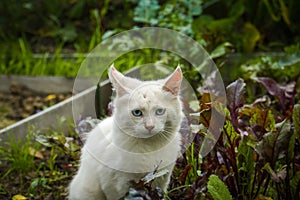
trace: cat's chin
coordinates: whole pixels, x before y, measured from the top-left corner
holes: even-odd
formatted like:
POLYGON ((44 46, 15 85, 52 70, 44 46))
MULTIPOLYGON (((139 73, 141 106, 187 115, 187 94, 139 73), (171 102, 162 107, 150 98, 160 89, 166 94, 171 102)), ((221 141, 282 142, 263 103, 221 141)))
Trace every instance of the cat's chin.
POLYGON ((157 131, 156 129, 156 131, 152 130, 153 131, 143 130, 142 131, 140 130, 138 131, 133 132, 135 133, 126 133, 130 136, 138 139, 139 138, 144 139, 151 138, 160 134, 161 134, 161 131, 157 131))
POLYGON ((154 136, 160 134, 157 132, 145 132, 141 133, 141 131, 139 134, 131 135, 132 137, 144 139, 154 137, 154 136))

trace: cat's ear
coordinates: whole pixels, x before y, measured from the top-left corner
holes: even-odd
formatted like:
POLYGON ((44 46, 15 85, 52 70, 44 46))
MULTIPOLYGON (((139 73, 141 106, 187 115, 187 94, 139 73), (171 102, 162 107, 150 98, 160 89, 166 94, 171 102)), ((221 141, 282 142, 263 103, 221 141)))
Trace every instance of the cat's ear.
POLYGON ((127 94, 131 92, 134 88, 138 86, 140 82, 138 80, 128 77, 125 76, 117 70, 114 66, 114 64, 113 63, 110 67, 108 75, 109 75, 110 82, 111 82, 119 97, 125 94, 127 94))
POLYGON ((174 72, 168 77, 167 78, 163 86, 163 90, 167 91, 168 92, 172 93, 172 94, 177 96, 179 94, 182 80, 182 72, 180 67, 178 64, 178 66, 174 72))
POLYGON ((127 91, 123 84, 125 76, 115 69, 114 65, 113 63, 110 67, 108 75, 109 75, 110 82, 111 82, 113 87, 116 91, 118 96, 121 96, 127 93, 127 91))

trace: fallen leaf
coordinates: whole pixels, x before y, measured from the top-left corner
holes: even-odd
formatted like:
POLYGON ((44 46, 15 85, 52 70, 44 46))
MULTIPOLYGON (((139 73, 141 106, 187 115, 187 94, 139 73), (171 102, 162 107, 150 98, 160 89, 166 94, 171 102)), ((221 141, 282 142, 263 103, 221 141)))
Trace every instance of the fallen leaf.
POLYGON ((28 199, 24 196, 20 194, 16 194, 18 195, 14 195, 12 198, 12 200, 24 200, 28 199))
POLYGON ((270 197, 267 197, 261 194, 260 194, 254 199, 257 200, 274 200, 270 197))
POLYGON ((29 154, 35 157, 40 159, 44 159, 44 157, 42 153, 31 147, 29 147, 29 154))
POLYGON ((50 101, 56 99, 56 95, 54 94, 49 94, 46 98, 45 96, 45 101, 50 101))

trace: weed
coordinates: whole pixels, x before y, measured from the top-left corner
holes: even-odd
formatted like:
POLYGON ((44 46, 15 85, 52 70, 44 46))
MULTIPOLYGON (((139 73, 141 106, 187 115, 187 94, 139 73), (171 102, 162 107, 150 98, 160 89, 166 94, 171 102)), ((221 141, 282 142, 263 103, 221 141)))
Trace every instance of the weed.
POLYGON ((23 140, 17 140, 12 134, 9 140, 5 145, 0 147, 0 154, 1 152, 0 163, 1 169, 5 170, 1 173, 0 194, 0 198, 6 198, 14 196, 17 192, 28 197, 36 199, 44 199, 49 197, 54 199, 58 199, 67 196, 66 188, 76 168, 74 163, 78 159, 80 146, 77 145, 75 139, 69 140, 60 132, 48 131, 51 136, 47 137, 42 135, 30 134, 23 140), (38 142, 34 139, 37 138, 38 142))
POLYGON ((3 163, 7 163, 9 167, 5 173, 1 174, 2 178, 4 178, 14 172, 20 174, 20 181, 22 184, 23 180, 23 175, 29 172, 35 168, 34 161, 34 156, 36 151, 38 151, 40 145, 37 144, 33 145, 31 136, 29 134, 25 139, 25 141, 18 139, 17 141, 13 135, 10 139, 5 145, 1 146, 0 147, 1 159, 3 163))
POLYGON ((19 38, 18 43, 11 42, 1 45, 1 51, 0 74, 17 74, 35 76, 56 76, 75 77, 82 61, 84 60, 84 56, 80 54, 76 56, 66 56, 61 54, 61 48, 57 48, 55 54, 51 55, 47 53, 39 55, 34 55, 26 39, 24 38, 19 38))

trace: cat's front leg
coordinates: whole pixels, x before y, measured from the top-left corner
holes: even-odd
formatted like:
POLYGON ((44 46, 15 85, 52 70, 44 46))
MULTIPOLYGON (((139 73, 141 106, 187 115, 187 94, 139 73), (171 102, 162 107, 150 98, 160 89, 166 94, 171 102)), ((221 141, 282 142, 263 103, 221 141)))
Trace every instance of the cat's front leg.
POLYGON ((153 188, 159 187, 160 188, 165 192, 167 192, 167 191, 170 181, 173 169, 175 165, 175 163, 174 163, 163 169, 161 170, 169 170, 167 171, 169 172, 164 175, 155 179, 152 185, 153 188))
POLYGON ((91 176, 87 173, 85 173, 79 170, 79 172, 72 181, 69 188, 69 194, 68 199, 71 200, 105 200, 107 199, 98 183, 100 182, 94 179, 96 178, 91 176))
POLYGON ((160 177, 156 178, 152 184, 152 188, 154 188, 158 187, 161 188, 165 193, 167 190, 169 185, 171 174, 167 173, 169 174, 164 175, 160 177))

